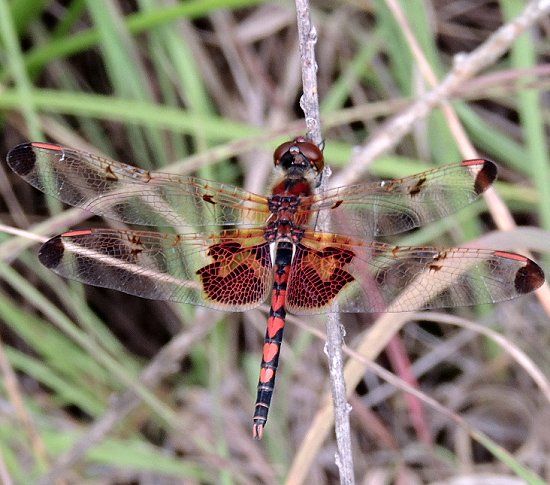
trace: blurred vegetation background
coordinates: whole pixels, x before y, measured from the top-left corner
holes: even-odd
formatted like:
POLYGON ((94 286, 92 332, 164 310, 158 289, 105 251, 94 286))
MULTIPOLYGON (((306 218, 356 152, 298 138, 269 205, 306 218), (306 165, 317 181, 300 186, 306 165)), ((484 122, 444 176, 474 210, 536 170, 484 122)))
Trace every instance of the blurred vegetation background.
MULTIPOLYGON (((61 279, 37 263, 36 241, 9 229, 18 228, 46 237, 77 227, 121 227, 46 198, 1 165, 0 300, 0 478, 18 483, 35 483, 55 467, 71 483, 280 483, 297 466, 312 484, 337 482, 333 435, 312 451, 307 466, 295 460, 328 388, 324 341, 302 325, 288 325, 276 390, 263 443, 250 440, 250 429, 266 315, 265 308, 241 314, 217 313, 181 305, 146 300, 61 279), (83 457, 75 452, 75 444, 95 443, 83 457), (67 452, 75 457, 70 466, 56 461, 67 452), (151 375, 138 379, 145 368, 151 375)), ((301 80, 294 3, 257 0, 0 0, 0 154, 25 140, 46 140, 104 155, 148 169, 170 171, 228 182, 262 194, 267 190, 273 149, 283 140, 305 132, 300 108, 301 80)), ((463 319, 445 325, 445 317, 414 315, 400 334, 398 353, 377 360, 412 383, 493 440, 483 446, 452 420, 366 372, 350 399, 356 477, 365 483, 449 483, 463 475, 514 480, 513 471, 528 481, 550 479, 549 406, 543 391, 550 366, 550 322, 539 301, 532 294, 509 303, 452 311, 463 319), (504 338, 499 345, 464 325, 466 320, 497 330, 504 338), (514 344, 532 360, 533 374, 515 351, 514 344)), ((397 244, 472 245, 485 233, 494 231, 476 246, 532 249, 549 275, 550 165, 548 156, 550 24, 548 16, 516 41, 506 55, 461 87, 452 104, 477 150, 500 165, 497 190, 522 230, 500 233, 482 200, 452 217, 394 240, 397 244)), ((318 34, 317 55, 326 160, 336 174, 387 118, 400 112, 412 100, 429 90, 399 23, 384 0, 313 2, 312 13, 318 34)), ((439 80, 452 68, 454 55, 475 49, 503 24, 520 14, 527 3, 519 0, 401 0, 400 4, 420 46, 439 80)), ((369 166, 369 177, 399 177, 462 159, 442 112, 436 110, 388 153, 369 166)), ((376 317, 369 315, 345 316, 348 345, 355 347, 376 317)), ((312 320, 323 330, 321 317, 312 320)))

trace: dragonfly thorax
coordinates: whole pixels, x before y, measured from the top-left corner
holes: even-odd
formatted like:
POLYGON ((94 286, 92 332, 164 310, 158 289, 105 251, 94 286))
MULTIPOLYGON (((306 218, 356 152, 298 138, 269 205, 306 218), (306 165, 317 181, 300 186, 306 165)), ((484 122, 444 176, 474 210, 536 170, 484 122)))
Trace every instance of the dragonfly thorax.
POLYGON ((298 245, 304 234, 304 230, 297 226, 291 221, 278 221, 268 224, 263 237, 270 243, 277 241, 278 242, 287 241, 298 245))
POLYGON ((266 227, 265 234, 266 240, 271 242, 276 241, 287 240, 294 243, 298 243, 303 235, 304 231, 296 215, 298 209, 300 205, 300 197, 296 195, 283 195, 275 194, 268 198, 268 205, 269 209, 272 214, 266 227))
POLYGON ((307 221, 306 212, 307 208, 304 204, 304 199, 312 195, 315 182, 323 166, 323 159, 322 152, 313 144, 307 141, 302 136, 293 140, 280 145, 274 154, 274 160, 275 166, 282 176, 272 189, 272 194, 268 199, 268 208, 271 214, 265 229, 264 236, 268 242, 287 241, 296 244, 301 240, 304 234, 304 225, 307 221))
POLYGON ((295 195, 281 195, 275 194, 268 198, 268 207, 270 211, 275 214, 285 211, 291 213, 295 213, 300 203, 300 197, 295 195))

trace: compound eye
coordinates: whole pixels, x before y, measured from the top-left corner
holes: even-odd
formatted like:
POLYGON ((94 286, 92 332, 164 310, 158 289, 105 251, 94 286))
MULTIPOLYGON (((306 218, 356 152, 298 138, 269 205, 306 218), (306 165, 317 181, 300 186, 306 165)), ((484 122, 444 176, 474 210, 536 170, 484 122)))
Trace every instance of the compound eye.
POLYGON ((280 164, 283 157, 290 149, 296 143, 293 141, 287 141, 276 148, 274 152, 274 163, 276 167, 280 164))
POLYGON ((302 140, 296 140, 296 144, 297 144, 301 152, 313 165, 317 171, 317 172, 321 172, 324 166, 324 159, 322 151, 312 142, 306 141, 302 137, 302 140))

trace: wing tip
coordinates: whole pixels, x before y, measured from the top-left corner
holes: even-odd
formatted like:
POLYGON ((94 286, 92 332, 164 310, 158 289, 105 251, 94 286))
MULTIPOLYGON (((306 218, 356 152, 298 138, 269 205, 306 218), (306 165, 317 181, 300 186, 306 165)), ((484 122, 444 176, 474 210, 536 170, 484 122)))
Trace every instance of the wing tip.
POLYGON ((516 261, 522 264, 516 273, 514 281, 516 291, 520 294, 530 293, 540 287, 545 282, 545 276, 541 267, 531 259, 519 254, 505 251, 494 251, 496 256, 507 259, 516 261))
POLYGON ((517 271, 515 279, 515 287, 519 294, 524 294, 529 293, 539 288, 545 282, 545 276, 543 270, 533 261, 527 258, 526 264, 517 271))
POLYGON ((25 176, 33 170, 36 162, 36 155, 33 149, 32 143, 23 143, 11 149, 8 153, 6 159, 9 167, 16 173, 21 176, 25 176))
POLYGON ((489 160, 480 158, 476 159, 466 160, 462 162, 462 165, 473 170, 475 176, 474 187, 477 194, 481 194, 490 187, 497 177, 498 170, 496 164, 489 160))
POLYGON ((39 261, 47 268, 55 270, 59 265, 63 257, 65 248, 60 235, 54 237, 43 243, 39 250, 38 255, 39 261))

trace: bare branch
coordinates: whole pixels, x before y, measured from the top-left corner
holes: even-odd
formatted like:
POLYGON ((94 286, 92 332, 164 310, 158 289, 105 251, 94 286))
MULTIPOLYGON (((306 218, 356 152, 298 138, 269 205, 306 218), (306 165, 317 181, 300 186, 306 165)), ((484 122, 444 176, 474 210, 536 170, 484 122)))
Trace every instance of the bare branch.
POLYGON ((322 144, 322 140, 320 114, 317 85, 317 64, 314 50, 317 40, 317 32, 311 21, 309 4, 309 0, 296 0, 297 20, 302 71, 303 94, 300 101, 300 106, 304 112, 308 138, 319 146, 322 144))
MULTIPOLYGON (((343 342, 343 329, 338 315, 332 314, 326 318, 327 341, 326 349, 329 363, 329 371, 334 408, 335 430, 338 452, 336 461, 340 474, 340 483, 353 485, 354 481, 349 418, 350 407, 347 402, 345 380, 343 370, 342 346, 343 342)), ((297 18, 302 69, 303 93, 300 104, 304 112, 309 139, 321 147, 322 141, 320 114, 317 86, 317 65, 314 49, 317 39, 317 33, 311 22, 309 0, 296 0, 297 18)), ((326 170, 321 183, 325 183, 330 172, 326 170)))

